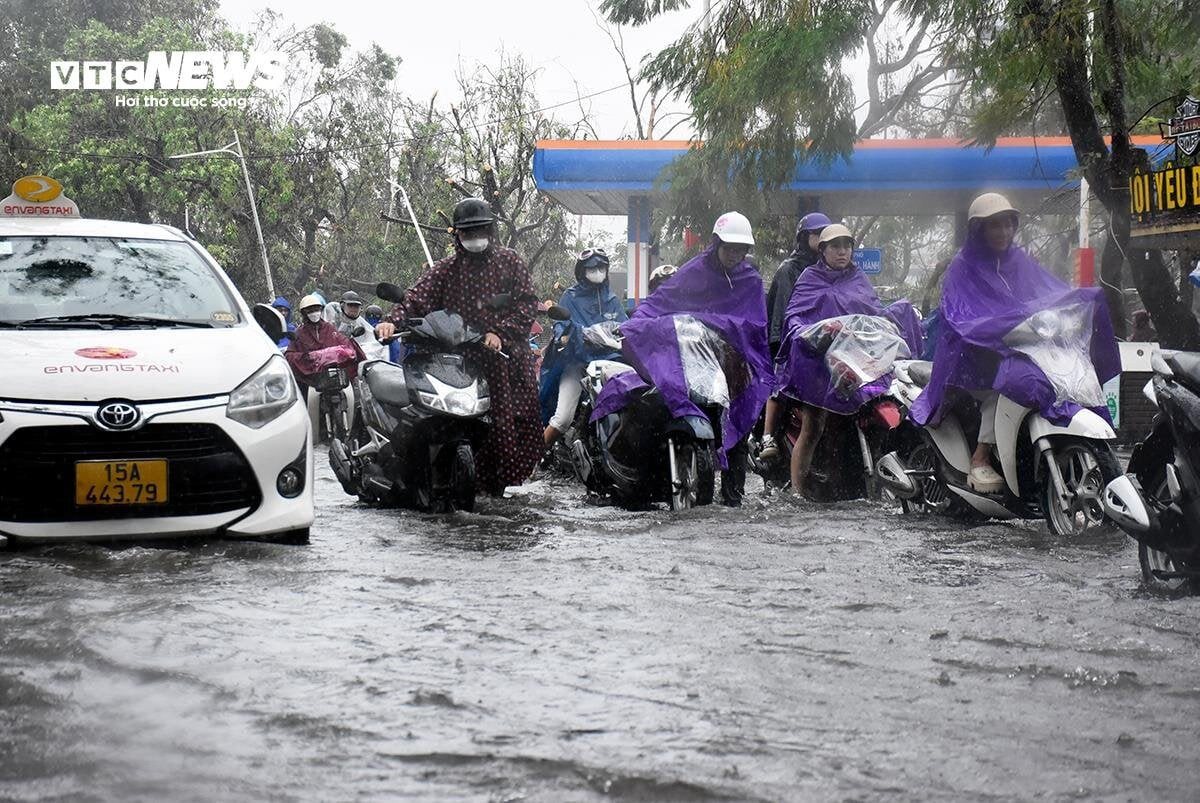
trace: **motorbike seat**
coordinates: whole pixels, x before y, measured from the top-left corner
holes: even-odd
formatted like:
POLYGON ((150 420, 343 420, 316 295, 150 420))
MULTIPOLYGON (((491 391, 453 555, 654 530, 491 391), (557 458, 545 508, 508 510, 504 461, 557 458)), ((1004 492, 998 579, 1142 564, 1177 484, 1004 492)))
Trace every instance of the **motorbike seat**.
POLYGON ((404 367, 385 361, 380 360, 366 363, 363 368, 366 383, 372 395, 381 402, 398 406, 407 406, 410 402, 406 382, 404 367))
POLYGON ((1200 393, 1200 353, 1184 352, 1177 352, 1165 358, 1165 361, 1175 374, 1176 379, 1193 391, 1200 393))
POLYGON ((908 373, 913 382, 919 387, 923 388, 927 387, 932 378, 933 363, 929 361, 914 361, 908 364, 908 373))

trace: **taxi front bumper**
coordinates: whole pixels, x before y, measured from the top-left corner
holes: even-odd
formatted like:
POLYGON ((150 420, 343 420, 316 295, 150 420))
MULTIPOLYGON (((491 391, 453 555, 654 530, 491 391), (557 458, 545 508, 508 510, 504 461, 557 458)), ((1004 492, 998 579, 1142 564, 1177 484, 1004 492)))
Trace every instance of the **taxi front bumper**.
POLYGON ((251 429, 226 417, 226 396, 205 399, 139 405, 146 423, 130 432, 106 432, 92 424, 96 405, 39 404, 0 402, 0 534, 14 542, 51 542, 81 540, 151 539, 205 535, 257 537, 285 534, 307 529, 313 521, 313 460, 310 429, 304 405, 298 402, 261 429, 251 429), (167 460, 169 478, 166 503, 157 505, 77 505, 75 491, 75 463, 81 460, 136 460, 167 460), (303 486, 291 499, 281 494, 277 484, 282 471, 289 469, 303 473, 303 486))

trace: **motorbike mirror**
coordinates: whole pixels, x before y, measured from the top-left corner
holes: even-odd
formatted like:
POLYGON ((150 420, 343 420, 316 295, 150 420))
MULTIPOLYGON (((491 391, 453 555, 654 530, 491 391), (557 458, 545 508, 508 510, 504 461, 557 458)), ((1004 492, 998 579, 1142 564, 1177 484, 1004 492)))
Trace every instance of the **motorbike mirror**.
POLYGON ((489 303, 490 308, 494 310, 499 310, 512 305, 513 297, 510 293, 501 293, 493 296, 489 303))
POLYGON ((351 332, 351 337, 357 338, 365 334, 366 330, 363 326, 360 325, 353 328, 351 332))
POLYGON ((269 304, 259 303, 254 306, 252 313, 254 319, 272 341, 276 343, 282 339, 287 330, 286 323, 281 313, 269 304))
POLYGON ((566 321, 571 319, 571 315, 569 311, 560 305, 554 304, 556 305, 551 305, 547 311, 547 315, 550 319, 560 321, 566 321))
POLYGON ((404 290, 397 285, 389 282, 381 282, 376 286, 375 295, 383 300, 395 303, 402 303, 405 296, 404 290))

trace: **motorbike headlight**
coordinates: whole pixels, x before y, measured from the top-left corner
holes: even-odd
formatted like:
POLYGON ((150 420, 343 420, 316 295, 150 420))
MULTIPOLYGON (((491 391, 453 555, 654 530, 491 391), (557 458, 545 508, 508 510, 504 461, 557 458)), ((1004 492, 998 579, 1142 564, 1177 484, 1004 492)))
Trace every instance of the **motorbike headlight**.
POLYGON ((296 402, 298 394, 289 366, 281 355, 275 355, 261 368, 231 393, 227 407, 227 417, 251 428, 258 429, 276 419, 296 402))
POLYGON ((452 415, 465 416, 477 415, 490 409, 490 397, 479 397, 478 381, 464 388, 457 388, 439 381, 432 377, 427 377, 435 392, 418 391, 418 397, 421 402, 432 409, 443 411, 452 415))

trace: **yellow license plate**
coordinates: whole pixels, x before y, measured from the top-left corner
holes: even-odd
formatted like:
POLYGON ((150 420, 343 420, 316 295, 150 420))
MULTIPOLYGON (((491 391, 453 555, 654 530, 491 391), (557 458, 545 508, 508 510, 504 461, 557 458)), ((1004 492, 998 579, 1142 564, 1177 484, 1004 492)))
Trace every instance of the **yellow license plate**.
POLYGON ((138 461, 81 461, 76 463, 76 482, 75 501, 78 506, 113 505, 164 504, 168 501, 167 460, 142 460, 138 461))

